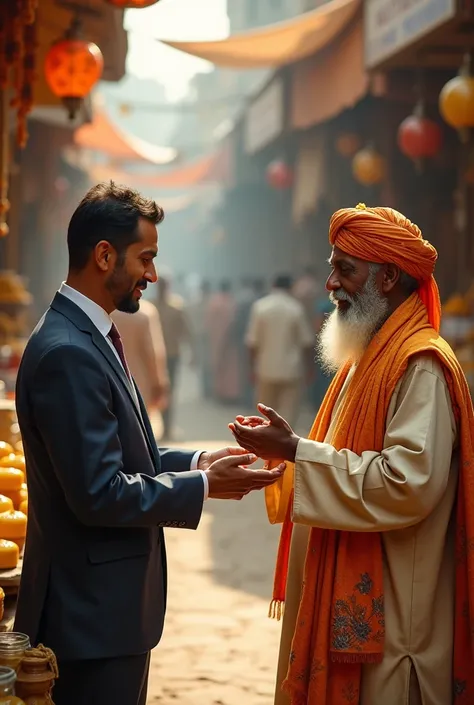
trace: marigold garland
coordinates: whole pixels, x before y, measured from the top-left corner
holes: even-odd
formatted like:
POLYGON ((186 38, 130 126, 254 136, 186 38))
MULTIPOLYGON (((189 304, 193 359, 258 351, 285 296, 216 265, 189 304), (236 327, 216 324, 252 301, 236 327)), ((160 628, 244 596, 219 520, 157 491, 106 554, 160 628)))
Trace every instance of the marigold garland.
POLYGON ((35 78, 35 63, 37 43, 36 38, 36 16, 39 0, 10 0, 6 2, 0 2, 0 133, 1 137, 0 156, 0 238, 8 234, 7 214, 10 206, 8 199, 9 165, 10 156, 9 123, 9 113, 11 105, 17 110, 17 144, 23 149, 26 145, 28 136, 27 129, 27 117, 33 106, 33 85, 35 78))

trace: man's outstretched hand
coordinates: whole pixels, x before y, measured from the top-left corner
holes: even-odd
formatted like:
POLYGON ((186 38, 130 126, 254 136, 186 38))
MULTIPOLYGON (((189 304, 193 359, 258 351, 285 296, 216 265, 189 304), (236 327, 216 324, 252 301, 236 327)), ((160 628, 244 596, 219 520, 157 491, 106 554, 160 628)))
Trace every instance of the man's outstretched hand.
POLYGON ((198 470, 207 471, 212 464, 218 460, 231 456, 241 456, 248 455, 248 451, 240 447, 230 446, 214 451, 206 451, 201 454, 198 463, 198 470))
POLYGON ((294 462, 299 438, 284 419, 272 409, 259 403, 258 408, 265 418, 255 416, 245 417, 239 416, 229 427, 239 445, 246 450, 265 460, 280 458, 286 461, 294 462))
POLYGON ((205 471, 209 486, 209 498, 220 499, 240 499, 251 491, 260 490, 278 480, 285 470, 285 463, 281 463, 274 470, 253 470, 247 467, 257 460, 256 456, 240 449, 227 448, 219 451, 220 457, 214 460, 205 471), (222 455, 225 451, 226 455, 222 455))

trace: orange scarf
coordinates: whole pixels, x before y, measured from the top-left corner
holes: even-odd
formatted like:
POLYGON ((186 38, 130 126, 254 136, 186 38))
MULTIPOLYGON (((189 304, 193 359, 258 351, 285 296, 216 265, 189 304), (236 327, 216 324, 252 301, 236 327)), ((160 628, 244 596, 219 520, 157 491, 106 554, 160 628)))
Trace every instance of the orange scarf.
MULTIPOLYGON (((382 542, 380 533, 344 532, 311 528, 307 551, 302 593, 284 689, 289 694, 292 705, 344 705, 348 702, 358 704, 362 663, 378 663, 383 659, 384 630, 382 559, 382 542)), ((461 702, 474 702, 474 664, 473 660, 474 590, 474 574, 474 416, 470 394, 466 381, 452 350, 429 324, 426 308, 415 293, 393 314, 372 341, 357 368, 341 406, 331 443, 337 450, 348 448, 360 455, 366 449, 382 451, 390 399, 411 358, 421 353, 435 353, 443 366, 459 430, 460 446, 460 474, 456 513, 457 529, 457 550, 454 667, 455 687, 466 699, 461 702)), ((284 603, 292 529, 291 514, 294 466, 289 466, 280 482, 266 490, 267 512, 272 523, 283 522, 277 561, 272 605, 269 615, 279 618, 284 603)), ((331 422, 333 410, 349 371, 347 366, 334 379, 308 437, 324 443, 331 422)))

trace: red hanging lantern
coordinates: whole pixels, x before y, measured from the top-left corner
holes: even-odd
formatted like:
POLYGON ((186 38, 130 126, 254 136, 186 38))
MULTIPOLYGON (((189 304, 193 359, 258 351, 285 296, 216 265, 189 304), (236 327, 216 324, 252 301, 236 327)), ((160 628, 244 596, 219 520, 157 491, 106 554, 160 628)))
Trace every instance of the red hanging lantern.
POLYGON ((266 172, 267 183, 276 190, 287 190, 293 185, 293 170, 282 160, 275 160, 268 165, 266 172))
POLYGON ((107 2, 115 7, 123 9, 139 9, 148 7, 155 4, 160 0, 107 0, 107 2))
POLYGON ((74 119, 82 101, 88 94, 101 77, 104 63, 102 53, 97 45, 81 38, 79 21, 75 19, 64 37, 53 44, 46 55, 45 64, 45 75, 49 86, 53 93, 61 99, 68 111, 70 120, 74 119))
POLYGON ((426 118, 421 118, 414 115, 408 117, 401 123, 398 133, 398 142, 400 150, 408 157, 415 160, 417 159, 433 157, 439 152, 442 144, 442 133, 438 124, 433 121, 426 118))
POLYGON ((419 103, 415 108, 414 112, 401 123, 398 130, 398 144, 401 151, 406 156, 414 160, 418 160, 433 157, 439 152, 442 144, 442 131, 438 124, 424 116, 423 104, 419 103))

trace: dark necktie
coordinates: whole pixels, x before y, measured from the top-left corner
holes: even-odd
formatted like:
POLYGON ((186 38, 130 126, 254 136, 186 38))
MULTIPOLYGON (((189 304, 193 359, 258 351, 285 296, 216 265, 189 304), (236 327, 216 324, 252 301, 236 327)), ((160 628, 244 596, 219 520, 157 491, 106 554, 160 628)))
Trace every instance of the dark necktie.
POLYGON ((126 359, 123 345, 121 337, 119 332, 117 328, 114 323, 113 323, 108 335, 108 336, 117 352, 124 369, 130 381, 132 381, 131 375, 126 359))

